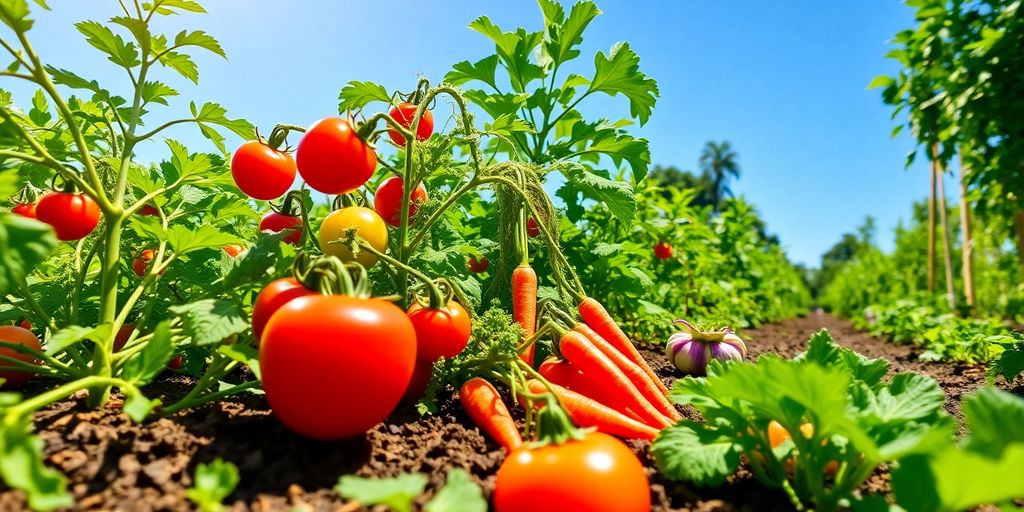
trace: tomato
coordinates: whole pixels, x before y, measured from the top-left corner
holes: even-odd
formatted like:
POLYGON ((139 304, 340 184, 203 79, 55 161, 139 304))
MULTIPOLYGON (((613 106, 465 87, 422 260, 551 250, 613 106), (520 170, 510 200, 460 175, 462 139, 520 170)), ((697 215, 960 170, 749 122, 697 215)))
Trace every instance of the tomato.
MULTIPOLYGON (((145 249, 133 260, 132 267, 134 272, 137 276, 142 277, 146 275, 149 266, 156 255, 156 249, 145 249)), ((163 274, 163 270, 161 270, 159 274, 163 274)))
POLYGON ((468 314, 460 304, 450 300, 445 308, 436 310, 421 306, 418 302, 414 302, 407 312, 416 332, 418 358, 425 361, 435 361, 441 357, 450 358, 460 353, 466 347, 471 335, 471 322, 468 314))
POLYGON ((159 217, 159 212, 157 208, 149 204, 145 204, 138 211, 139 216, 150 216, 159 217))
MULTIPOLYGON (((781 424, 774 420, 768 423, 768 429, 769 439, 772 449, 778 448, 787 440, 791 440, 791 435, 781 424)), ((804 437, 809 439, 813 436, 814 430, 813 424, 809 423, 804 423, 800 425, 800 430, 804 437)), ((834 460, 826 463, 825 470, 826 474, 834 474, 838 467, 838 462, 834 460)), ((787 469, 792 470, 793 460, 787 461, 787 469)), ((823 446, 827 444, 827 439, 823 439, 822 444, 823 446)))
POLYGON ((299 173, 309 186, 322 193, 336 195, 344 194, 354 191, 367 182, 373 174, 377 164, 377 157, 372 148, 359 138, 355 130, 347 120, 335 117, 329 117, 314 123, 305 133, 298 145, 296 152, 296 160, 299 173))
POLYGON ((296 164, 292 156, 269 146, 258 140, 251 140, 242 144, 236 151, 232 157, 230 166, 233 179, 240 190, 252 198, 260 200, 272 200, 280 197, 285 194, 295 181, 296 169, 296 164))
POLYGON ((268 231, 276 233, 287 229, 292 232, 283 238, 283 241, 292 245, 297 246, 301 245, 303 236, 302 221, 301 217, 288 215, 272 211, 265 215, 261 220, 259 226, 260 231, 268 231))
POLYGON ((670 258, 673 253, 673 247, 666 242, 660 242, 654 246, 653 251, 656 258, 661 260, 665 260, 670 258))
POLYGON ((63 241, 69 241, 78 240, 90 234, 98 225, 100 214, 99 207, 92 198, 86 195, 67 192, 50 192, 43 197, 36 206, 37 219, 51 225, 54 229, 58 238, 63 241))
POLYGON ((650 508, 650 491, 648 479, 641 463, 626 445, 607 434, 592 431, 584 439, 536 448, 523 447, 511 453, 498 470, 493 500, 495 512, 554 512, 577 511, 600 512, 648 512, 650 508))
POLYGON ((282 306, 296 298, 309 295, 314 295, 318 293, 308 289, 293 277, 273 280, 259 294, 253 303, 252 316, 252 329, 257 340, 261 339, 264 328, 272 315, 282 306))
MULTIPOLYGON (((402 195, 404 183, 402 178, 396 176, 385 180, 377 189, 374 199, 374 210, 389 224, 396 227, 400 226, 401 221, 402 195)), ((410 223, 420 203, 427 201, 427 192, 421 182, 410 194, 410 200, 409 211, 410 223)))
POLYGON ((414 368, 409 385, 401 400, 402 403, 412 403, 417 401, 423 397, 427 387, 432 377, 433 361, 425 361, 421 359, 417 359, 415 363, 414 368))
MULTIPOLYGON (((17 326, 0 326, 0 341, 21 345, 37 350, 41 350, 41 345, 38 338, 30 331, 17 326)), ((31 379, 35 374, 27 371, 12 370, 8 371, 0 371, 0 379, 6 380, 2 387, 7 388, 21 385, 31 379)), ((37 362, 32 355, 21 353, 9 348, 0 348, 0 355, 17 359, 29 363, 36 364, 37 362)), ((5 361, 0 361, 0 368, 13 365, 5 361)))
POLYGON ((246 249, 242 245, 234 244, 230 244, 222 247, 225 253, 232 257, 236 257, 246 249))
POLYGON ((23 329, 31 331, 33 327, 31 321, 27 319, 23 319, 17 325, 23 329))
POLYGON ((19 215, 23 217, 36 219, 36 203, 21 203, 23 204, 18 204, 11 208, 11 213, 19 215))
POLYGON ((181 355, 177 355, 170 360, 167 365, 168 368, 175 370, 182 368, 183 364, 183 358, 181 355))
POLYGON ((468 260, 467 264, 469 271, 476 273, 482 273, 486 271, 489 266, 489 260, 485 258, 478 259, 473 257, 468 260))
POLYGON ((376 255, 364 250, 354 257, 350 250, 342 244, 330 243, 344 237, 347 230, 355 228, 358 235, 378 251, 385 252, 388 246, 388 233, 384 222, 378 214, 370 209, 356 206, 339 209, 329 214, 324 220, 320 227, 319 236, 320 247, 324 254, 334 256, 345 262, 355 261, 368 268, 375 264, 378 259, 376 255))
POLYGON ((401 309, 388 301, 335 295, 311 295, 291 300, 272 315, 263 332, 259 358, 266 398, 275 416, 290 429, 306 437, 325 440, 342 439, 362 434, 386 418, 396 407, 409 385, 416 358, 416 338, 412 324, 401 309))
POLYGON ((135 330, 135 325, 126 323, 120 328, 115 336, 113 346, 113 352, 119 352, 124 347, 135 330))
MULTIPOLYGON (((414 120, 417 105, 410 103, 404 102, 391 108, 389 112, 389 116, 405 128, 410 128, 414 120)), ((433 132, 434 123, 432 114, 429 110, 425 110, 417 127, 416 136, 417 140, 421 141, 429 139, 433 132)), ((404 146, 406 142, 405 137, 393 129, 388 129, 389 136, 394 143, 400 146, 404 146)))
POLYGON ((527 234, 530 238, 534 238, 540 235, 540 228, 538 223, 534 219, 530 218, 527 223, 527 234))

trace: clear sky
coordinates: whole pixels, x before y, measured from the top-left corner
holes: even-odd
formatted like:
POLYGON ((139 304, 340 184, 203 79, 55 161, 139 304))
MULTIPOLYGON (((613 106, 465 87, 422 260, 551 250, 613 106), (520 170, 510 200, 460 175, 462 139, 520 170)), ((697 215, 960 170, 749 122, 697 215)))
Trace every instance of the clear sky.
MULTIPOLYGON (((597 0, 604 14, 596 19, 586 34, 580 65, 591 70, 593 52, 627 40, 641 57, 641 68, 660 83, 661 96, 650 122, 635 132, 650 140, 653 162, 694 170, 701 146, 708 140, 730 140, 739 154, 743 177, 732 188, 756 205, 793 260, 814 265, 843 232, 852 231, 869 214, 877 218, 882 247, 891 246, 892 228, 910 213, 910 202, 927 194, 927 170, 922 160, 906 171, 903 162, 913 142, 906 134, 892 140, 891 109, 865 87, 876 74, 895 72, 895 64, 884 58, 888 40, 899 30, 913 26, 911 11, 897 0, 756 2, 735 0, 669 1, 597 0)), ((348 80, 372 80, 394 89, 410 90, 420 73, 438 83, 454 62, 483 58, 494 45, 465 26, 483 13, 507 30, 520 25, 538 31, 541 21, 539 8, 530 0, 477 1, 319 0, 218 0, 204 2, 210 15, 167 18, 161 21, 170 33, 182 27, 203 28, 219 39, 229 55, 227 63, 215 56, 200 56, 200 86, 162 75, 186 97, 222 103, 233 117, 245 117, 267 131, 278 122, 305 125, 336 112, 338 91, 348 80)), ((49 0, 55 11, 36 13, 37 26, 29 35, 44 60, 102 82, 126 83, 125 75, 84 43, 70 23, 85 19, 106 18, 119 12, 115 0, 49 0)), ((597 101, 584 110, 610 117, 628 113, 624 98, 597 101)), ((155 144, 142 149, 144 158, 163 158, 162 146, 155 144)), ((198 143, 195 129, 172 134, 188 143, 198 143)), ((26 93, 6 80, 0 86, 14 89, 20 104, 27 104, 26 93)), ((175 113, 186 113, 187 106, 179 101, 175 113)))

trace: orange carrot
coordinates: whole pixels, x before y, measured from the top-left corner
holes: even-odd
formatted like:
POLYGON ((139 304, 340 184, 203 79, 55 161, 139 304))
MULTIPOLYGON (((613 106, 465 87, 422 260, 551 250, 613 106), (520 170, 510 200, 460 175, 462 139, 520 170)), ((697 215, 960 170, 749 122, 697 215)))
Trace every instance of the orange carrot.
POLYGON ((615 364, 637 388, 641 393, 657 410, 670 419, 677 421, 682 418, 679 413, 639 366, 631 361, 592 329, 584 324, 579 324, 573 329, 585 336, 615 364))
POLYGON ((606 393, 620 396, 648 425, 661 428, 669 426, 673 423, 664 416, 638 391, 636 387, 614 363, 583 335, 574 331, 568 331, 561 338, 559 347, 562 355, 604 389, 606 393))
POLYGON ((597 333, 644 371, 663 394, 667 395, 668 389, 642 357, 633 344, 612 318, 607 311, 597 300, 588 297, 579 304, 578 310, 584 322, 597 333))
POLYGON ((607 394, 601 386, 567 361, 551 356, 542 363, 537 372, 550 382, 558 385, 594 400, 632 419, 643 422, 642 418, 631 409, 622 398, 620 394, 607 394))
MULTIPOLYGON (((514 320, 522 327, 525 337, 529 338, 535 333, 536 323, 536 311, 538 287, 537 275, 533 268, 527 265, 517 267, 513 272, 511 280, 513 315, 514 320)), ((531 345, 521 356, 523 360, 532 366, 534 359, 535 346, 531 345)))
POLYGON ((473 421, 497 442, 506 448, 509 453, 523 445, 523 441, 519 431, 506 406, 491 383, 481 378, 475 377, 465 382, 460 389, 459 396, 462 406, 473 421))
MULTIPOLYGON (((598 431, 629 439, 653 440, 659 431, 650 426, 637 421, 622 414, 588 397, 553 383, 551 389, 576 426, 581 427, 596 427, 598 431)), ((544 384, 536 380, 530 380, 528 384, 531 392, 539 394, 549 392, 544 384)))

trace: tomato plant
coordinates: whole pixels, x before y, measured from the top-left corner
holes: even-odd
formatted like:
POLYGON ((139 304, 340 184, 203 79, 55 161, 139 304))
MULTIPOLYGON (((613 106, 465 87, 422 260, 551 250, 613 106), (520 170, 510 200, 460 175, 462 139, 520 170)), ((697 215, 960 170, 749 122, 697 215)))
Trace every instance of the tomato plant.
MULTIPOLYGON (((39 339, 29 330, 16 326, 0 326, 0 341, 33 349, 37 351, 41 350, 39 339)), ((17 366, 17 361, 0 361, 0 368, 12 368, 0 372, 0 379, 4 379, 3 388, 15 387, 25 383, 33 377, 35 373, 31 371, 25 371, 17 366)), ((32 364, 36 362, 35 357, 31 354, 19 352, 12 348, 0 347, 0 356, 11 358, 20 362, 32 364)))
POLYGON ((282 306, 296 298, 315 294, 315 291, 308 289, 296 279, 289 277, 274 280, 261 291, 254 301, 252 309, 252 331, 257 340, 261 339, 264 328, 272 315, 282 306))
POLYGON ((660 242, 655 245, 653 251, 656 258, 660 260, 666 260, 672 257, 673 251, 673 247, 666 242, 660 242))
POLYGON ((301 244, 304 236, 304 229, 301 217, 273 211, 263 216, 259 224, 260 231, 267 231, 275 233, 282 232, 288 233, 282 240, 287 243, 297 246, 301 244))
POLYGON ((27 218, 36 218, 36 203, 22 203, 18 204, 11 208, 11 213, 17 214, 27 218))

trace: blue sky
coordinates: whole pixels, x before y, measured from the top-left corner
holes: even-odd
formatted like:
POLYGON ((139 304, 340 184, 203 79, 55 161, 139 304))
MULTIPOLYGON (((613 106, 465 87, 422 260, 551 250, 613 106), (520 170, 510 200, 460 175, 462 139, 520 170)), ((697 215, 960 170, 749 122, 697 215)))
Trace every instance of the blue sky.
MULTIPOLYGON (((891 110, 865 85, 877 74, 895 72, 895 64, 884 58, 891 35, 914 24, 910 10, 896 0, 830 2, 796 1, 771 2, 690 0, 670 1, 598 0, 602 12, 587 32, 578 70, 589 75, 593 52, 627 40, 641 57, 641 68, 658 81, 662 95, 649 122, 635 132, 650 140, 653 162, 693 170, 704 141, 728 139, 739 153, 743 176, 732 188, 756 205, 793 260, 813 265, 843 232, 854 230, 869 213, 877 218, 881 245, 891 247, 893 226, 910 212, 910 202, 927 194, 927 170, 923 161, 904 171, 905 156, 914 143, 906 134, 892 140, 891 110)), ((200 56, 200 86, 162 74, 185 97, 220 102, 235 117, 245 117, 266 130, 279 122, 305 125, 336 112, 338 91, 348 80, 373 80, 393 89, 409 90, 421 73, 437 83, 456 61, 480 59, 494 46, 465 25, 483 13, 507 30, 519 26, 540 29, 540 9, 530 0, 484 1, 308 0, 286 3, 272 0, 218 0, 205 3, 210 15, 162 19, 168 33, 186 26, 206 30, 219 39, 230 57, 200 56)), ((117 1, 50 0, 54 11, 39 13, 30 38, 44 60, 102 82, 127 83, 124 74, 86 45, 70 23, 84 19, 105 18, 117 13, 117 1)), ((585 110, 611 117, 629 113, 623 97, 593 102, 585 110)), ((142 149, 143 158, 163 158, 163 147, 156 143, 142 149)), ((193 128, 171 134, 189 143, 200 143, 193 128)), ((6 82, 0 86, 14 89, 21 104, 28 102, 25 91, 6 82)), ((187 106, 179 101, 168 114, 186 112, 187 106)))

